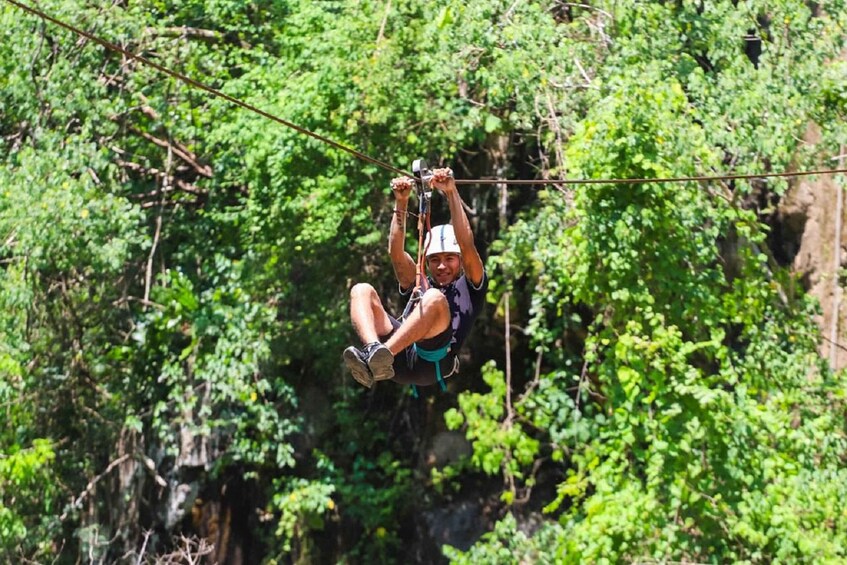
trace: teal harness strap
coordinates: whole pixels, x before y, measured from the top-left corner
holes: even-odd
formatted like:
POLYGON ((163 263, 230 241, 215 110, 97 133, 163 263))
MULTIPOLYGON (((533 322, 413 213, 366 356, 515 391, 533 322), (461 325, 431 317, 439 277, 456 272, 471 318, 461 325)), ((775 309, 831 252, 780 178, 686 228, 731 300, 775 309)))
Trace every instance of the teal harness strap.
MULTIPOLYGON (((446 391, 446 384, 443 378, 440 365, 440 361, 446 357, 450 349, 450 345, 449 343, 443 347, 436 350, 426 350, 419 347, 415 344, 412 346, 419 357, 424 360, 434 363, 436 371, 437 380, 442 391, 446 391)), ((418 396, 417 386, 412 385, 412 394, 416 399, 418 396)))

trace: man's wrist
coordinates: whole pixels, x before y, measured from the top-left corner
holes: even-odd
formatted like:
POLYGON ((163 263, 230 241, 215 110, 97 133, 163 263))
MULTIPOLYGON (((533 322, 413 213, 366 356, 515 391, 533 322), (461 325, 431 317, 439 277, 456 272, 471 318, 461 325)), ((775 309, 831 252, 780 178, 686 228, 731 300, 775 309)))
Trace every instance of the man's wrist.
POLYGON ((408 214, 405 201, 404 203, 396 202, 393 210, 393 214, 399 221, 403 222, 408 214))

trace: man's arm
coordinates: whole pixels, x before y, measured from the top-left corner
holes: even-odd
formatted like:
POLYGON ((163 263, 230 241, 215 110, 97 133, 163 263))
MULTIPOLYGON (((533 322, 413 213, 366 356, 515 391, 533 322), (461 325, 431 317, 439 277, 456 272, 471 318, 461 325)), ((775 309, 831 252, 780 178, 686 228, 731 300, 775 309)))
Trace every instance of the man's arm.
POLYGON ((401 289, 409 289, 415 284, 416 270, 416 263, 405 250, 405 239, 406 231, 405 226, 409 196, 411 192, 412 180, 405 177, 400 177, 393 180, 391 185, 395 198, 395 206, 390 227, 388 249, 393 268, 401 289))
POLYGON ((447 200, 450 212, 451 221, 462 256, 463 267, 468 280, 475 287, 479 287, 483 281, 484 271, 484 266, 475 244, 472 231, 453 177, 452 171, 448 168, 434 170, 431 184, 442 192, 447 200))

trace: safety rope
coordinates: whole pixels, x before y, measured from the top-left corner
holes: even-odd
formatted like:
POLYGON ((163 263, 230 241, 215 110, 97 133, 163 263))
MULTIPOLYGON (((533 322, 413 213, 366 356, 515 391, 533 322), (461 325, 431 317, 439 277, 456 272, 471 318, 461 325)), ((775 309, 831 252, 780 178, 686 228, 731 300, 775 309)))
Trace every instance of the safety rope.
POLYGON ((426 235, 431 231, 431 216, 430 209, 427 207, 426 211, 418 215, 418 248, 416 274, 416 289, 422 293, 427 289, 424 288, 426 279, 426 255, 432 238, 426 239, 426 235))
MULTIPOLYGON (((387 163, 274 115, 261 109, 139 55, 133 53, 124 48, 49 15, 40 10, 26 5, 16 0, 5 0, 10 4, 100 45, 157 70, 190 86, 197 88, 247 110, 299 132, 382 168, 399 175, 414 178, 414 175, 387 163)), ((647 178, 569 179, 456 179, 457 185, 574 185, 667 183, 709 181, 762 179, 780 177, 798 177, 847 173, 847 168, 750 174, 727 174, 681 177, 647 178)))
POLYGON ((413 166, 414 171, 418 203, 418 213, 413 215, 417 216, 418 244, 415 279, 415 285, 400 320, 405 320, 411 312, 415 305, 421 302, 426 285, 426 254, 432 239, 427 240, 425 236, 431 231, 431 211, 428 180, 429 171, 424 160, 416 160, 413 166))

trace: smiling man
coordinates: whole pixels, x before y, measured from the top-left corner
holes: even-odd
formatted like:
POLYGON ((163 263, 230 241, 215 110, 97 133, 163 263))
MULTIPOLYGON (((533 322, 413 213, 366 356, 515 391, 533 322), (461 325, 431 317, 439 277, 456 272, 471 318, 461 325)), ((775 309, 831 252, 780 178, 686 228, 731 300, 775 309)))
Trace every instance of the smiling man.
MULTIPOLYGON (((375 289, 367 283, 356 284, 351 291, 351 319, 357 334, 364 344, 364 348, 348 347, 343 354, 343 360, 357 382, 367 387, 378 381, 391 379, 401 384, 428 385, 439 383, 444 388, 444 380, 458 372, 458 350, 468 335, 475 319, 483 306, 488 284, 488 279, 450 169, 434 169, 430 185, 442 192, 448 203, 452 223, 433 227, 425 243, 428 277, 422 299, 402 322, 387 313, 375 289)), ((409 295, 415 283, 416 263, 405 249, 407 205, 413 184, 410 178, 401 177, 391 182, 396 205, 390 228, 388 251, 402 294, 409 295)))

